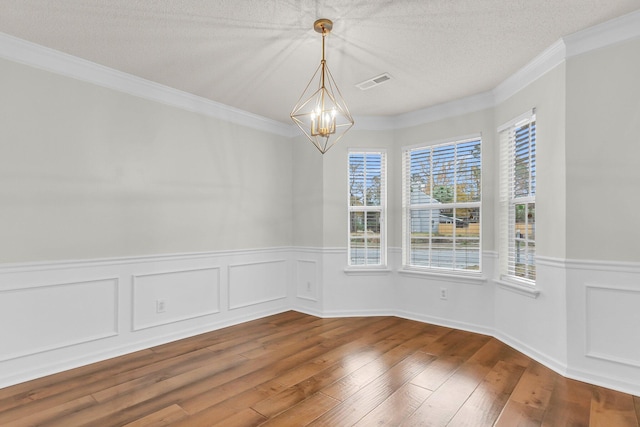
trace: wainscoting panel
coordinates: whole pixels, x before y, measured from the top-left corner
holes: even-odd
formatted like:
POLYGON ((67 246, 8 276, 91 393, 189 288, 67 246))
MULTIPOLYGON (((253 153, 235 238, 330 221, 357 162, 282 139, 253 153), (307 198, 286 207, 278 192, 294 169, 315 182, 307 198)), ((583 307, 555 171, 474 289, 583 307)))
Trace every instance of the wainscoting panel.
POLYGON ((0 293, 0 331, 0 362, 88 342, 117 335, 118 331, 118 278, 102 278, 87 281, 68 283, 58 283, 3 289, 0 293))
POLYGON ((313 260, 306 260, 298 259, 296 262, 295 282, 296 288, 296 296, 299 298, 312 301, 318 301, 317 290, 318 283, 317 272, 317 262, 313 260))
POLYGON ((416 275, 401 271, 401 252, 396 248, 390 248, 388 268, 355 274, 346 267, 346 248, 294 248, 285 247, 184 254, 0 266, 0 387, 2 387, 291 309, 326 317, 341 316, 394 315, 493 335, 564 375, 640 396, 640 342, 637 338, 640 325, 640 264, 548 259, 539 256, 537 289, 540 294, 535 298, 492 285, 498 275, 496 254, 483 252, 483 280, 456 279, 437 275, 416 275))
POLYGON ((586 352, 587 356, 598 358, 614 362, 640 367, 640 340, 637 338, 640 330, 640 289, 636 290, 602 286, 586 285, 586 352), (621 339, 621 337, 628 337, 628 339, 621 339))
POLYGON ((220 269, 217 267, 205 268, 137 275, 133 275, 133 331, 139 330, 203 316, 219 313, 220 309, 220 269))
POLYGON ((288 266, 286 260, 274 260, 272 261, 256 262, 230 265, 228 268, 228 279, 229 287, 228 291, 229 299, 229 309, 232 310, 286 298, 287 296, 287 280, 288 274, 287 270, 288 266))
POLYGON ((0 265, 0 388, 69 369, 285 311, 289 309, 288 297, 293 298, 293 271, 290 261, 291 247, 271 248, 100 259, 0 265), (245 307, 231 311, 227 305, 230 300, 232 308, 245 307))
POLYGON ((640 263, 631 263, 584 260, 567 260, 565 264, 567 277, 567 308, 566 312, 568 364, 567 375, 573 378, 640 396, 640 341, 639 337, 640 319, 640 263))

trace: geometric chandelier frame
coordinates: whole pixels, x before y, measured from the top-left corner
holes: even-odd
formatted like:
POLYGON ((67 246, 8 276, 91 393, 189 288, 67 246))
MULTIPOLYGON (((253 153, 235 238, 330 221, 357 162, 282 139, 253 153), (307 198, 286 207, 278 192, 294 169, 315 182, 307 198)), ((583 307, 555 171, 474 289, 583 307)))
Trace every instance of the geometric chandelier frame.
POLYGON ((338 87, 327 65, 325 57, 325 38, 332 28, 332 21, 325 19, 319 19, 314 24, 314 30, 322 35, 322 60, 291 113, 291 118, 295 123, 322 154, 326 153, 331 147, 337 143, 355 123, 338 87))

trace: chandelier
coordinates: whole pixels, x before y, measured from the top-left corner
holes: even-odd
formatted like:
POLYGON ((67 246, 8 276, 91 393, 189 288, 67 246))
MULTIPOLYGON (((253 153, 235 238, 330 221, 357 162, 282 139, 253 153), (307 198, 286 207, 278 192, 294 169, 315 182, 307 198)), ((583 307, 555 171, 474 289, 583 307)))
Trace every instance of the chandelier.
POLYGON ((314 30, 322 35, 322 60, 292 111, 290 115, 294 122, 323 155, 353 126, 354 121, 326 63, 325 56, 325 39, 332 29, 333 23, 328 19, 318 19, 314 24, 314 30))

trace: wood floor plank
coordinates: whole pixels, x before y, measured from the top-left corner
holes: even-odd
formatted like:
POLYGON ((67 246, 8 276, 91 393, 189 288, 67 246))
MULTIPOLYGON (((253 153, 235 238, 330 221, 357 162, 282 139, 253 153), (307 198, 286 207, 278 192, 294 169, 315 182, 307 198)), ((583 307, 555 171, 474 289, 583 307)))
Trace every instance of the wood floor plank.
POLYGON ((433 391, 439 387, 464 363, 465 359, 460 357, 450 356, 442 356, 429 365, 426 369, 412 380, 412 383, 423 388, 433 391))
POLYGON ((576 427, 585 426, 589 426, 593 386, 588 384, 558 376, 543 421, 542 426, 547 427, 554 427, 559 425, 576 427))
POLYGON ((456 427, 475 427, 479 425, 493 425, 500 414, 508 399, 521 377, 524 371, 524 367, 518 365, 505 362, 501 359, 488 374, 462 406, 447 426, 456 427))
POLYGON ((334 383, 324 388, 322 392, 338 400, 344 400, 381 375, 381 368, 394 366, 395 365, 410 354, 416 351, 416 348, 409 347, 404 343, 398 346, 396 341, 383 340, 381 343, 386 343, 397 346, 392 347, 378 358, 361 367, 349 375, 334 383))
POLYGON ((469 357, 490 340, 490 337, 459 330, 452 330, 426 346, 423 351, 439 356, 448 356, 461 357, 465 359, 469 357))
MULTIPOLYGON (((254 369, 241 377, 236 376, 231 388, 212 388, 210 392, 189 399, 181 400, 181 404, 189 413, 193 414, 215 405, 223 401, 222 396, 229 397, 245 391, 262 383, 276 378, 278 384, 282 384, 282 378, 288 375, 309 360, 315 360, 333 349, 347 344, 351 339, 348 335, 339 339, 335 339, 323 346, 306 348, 306 343, 301 346, 298 341, 278 354, 272 354, 270 358, 266 357, 258 361, 251 361, 250 367, 261 369, 254 369), (215 393, 216 397, 212 398, 210 393, 215 393), (285 357, 285 352, 289 354, 285 357)), ((370 327, 375 330, 379 327, 374 322, 370 327)))
MULTIPOLYGON (((154 357, 148 357, 149 363, 138 367, 137 363, 129 365, 132 369, 128 371, 122 371, 118 368, 112 370, 113 375, 109 376, 91 374, 86 376, 84 387, 76 387, 72 385, 77 381, 75 375, 72 384, 64 380, 60 382, 67 387, 62 388, 56 384, 51 384, 50 389, 45 389, 47 396, 33 401, 26 405, 14 407, 0 412, 0 425, 10 420, 19 419, 65 402, 93 394, 109 393, 113 386, 118 389, 128 386, 134 389, 138 386, 152 385, 164 378, 186 372, 190 363, 200 361, 204 362, 209 355, 205 349, 198 352, 191 353, 166 360, 159 360, 154 357)), ((235 357, 230 356, 234 363, 238 362, 235 357)), ((65 373, 59 374, 64 378, 65 373)))
POLYGON ((173 357, 160 363, 151 365, 141 370, 114 377, 112 380, 115 385, 101 384, 101 390, 92 393, 92 395, 99 403, 111 399, 135 389, 143 389, 170 378, 182 375, 192 375, 194 370, 196 375, 207 376, 245 361, 234 354, 230 354, 223 357, 218 358, 215 366, 209 366, 203 363, 210 357, 206 349, 201 349, 181 356, 173 357))
POLYGON ((130 423, 125 424, 123 427, 143 427, 154 426, 158 427, 167 426, 188 416, 188 414, 178 405, 174 404, 160 410, 139 419, 130 423))
POLYGON ((590 427, 608 427, 612 426, 625 427, 638 427, 638 422, 633 397, 627 394, 603 388, 598 388, 593 390, 593 396, 591 401, 590 422, 590 427))
MULTIPOLYGON (((246 409, 251 409, 252 412, 259 413, 252 408, 252 405, 278 392, 281 386, 277 385, 277 381, 274 380, 257 388, 252 388, 237 392, 231 388, 227 393, 225 390, 217 390, 211 397, 212 404, 203 405, 202 410, 190 413, 190 417, 182 422, 175 424, 174 427, 190 427, 193 425, 207 425, 207 420, 224 420, 232 417, 237 413, 246 409)), ((262 420, 267 419, 261 413, 262 420)))
POLYGON ((270 316, 72 370, 0 390, 0 426, 128 427, 169 425, 176 427, 254 425, 277 426, 419 425, 440 426, 472 425, 476 427, 495 426, 637 426, 640 419, 640 398, 565 378, 491 337, 394 317, 359 317, 323 319, 291 311, 270 316))
MULTIPOLYGON (((247 376, 239 380, 234 381, 231 387, 223 386, 211 391, 216 394, 212 397, 210 392, 181 403, 184 408, 194 415, 190 420, 200 420, 224 418, 231 415, 235 407, 244 405, 250 406, 270 396, 268 395, 259 395, 249 388, 258 386, 266 388, 270 391, 274 391, 276 386, 282 382, 282 377, 287 375, 286 370, 293 371, 297 370, 303 359, 297 359, 305 353, 293 352, 290 363, 275 356, 276 361, 266 369, 257 371, 255 376, 247 376), (240 383, 244 390, 238 387, 240 383)), ((389 329, 387 325, 391 323, 396 324, 395 321, 380 320, 372 323, 361 323, 362 327, 353 330, 361 333, 365 331, 377 333, 384 329, 385 336, 401 330, 401 325, 389 329)), ((345 345, 352 340, 353 336, 345 336, 331 341, 331 346, 338 347, 345 345)), ((312 352, 307 355, 311 360, 318 361, 312 352)), ((322 359, 328 359, 327 354, 331 354, 333 350, 329 350, 322 359)))
POLYGON ((284 389, 275 395, 256 403, 252 407, 259 412, 268 417, 272 417, 303 401, 309 397, 324 389, 325 387, 350 374, 355 370, 377 358, 376 353, 369 351, 362 351, 358 357, 350 357, 349 363, 339 362, 327 367, 314 375, 284 389))
MULTIPOLYGON (((215 334, 209 333, 134 353, 72 370, 50 377, 46 377, 36 381, 22 384, 15 386, 16 395, 0 400, 0 412, 53 396, 51 400, 43 402, 43 406, 50 406, 58 401, 65 401, 77 398, 84 394, 98 390, 124 382, 147 375, 149 371, 161 366, 154 364, 163 362, 177 356, 190 358, 192 353, 211 345, 215 341, 221 340, 219 346, 228 353, 236 349, 229 341, 219 338, 215 334)), ((245 350, 254 348, 259 345, 260 338, 278 333, 287 334, 289 330, 280 331, 269 324, 265 324, 268 329, 264 330, 264 325, 256 321, 250 322, 257 329, 253 334, 241 336, 240 342, 245 345, 238 350, 245 350)), ((223 337, 244 331, 246 323, 216 331, 223 337)), ((315 318, 308 316, 307 322, 303 322, 296 328, 304 328, 305 324, 313 322, 315 318)), ((38 411, 38 407, 31 405, 32 410, 38 411)), ((276 318, 283 317, 277 314, 276 318)))
MULTIPOLYGON (((171 393, 144 400, 127 411, 120 410, 116 413, 109 414, 109 419, 123 421, 140 414, 157 409, 158 405, 162 405, 172 402, 177 402, 190 413, 197 412, 205 408, 218 405, 223 401, 228 402, 229 396, 235 396, 246 391, 267 378, 273 377, 275 373, 264 370, 268 366, 277 373, 281 369, 286 369, 299 363, 307 357, 320 354, 325 350, 321 347, 313 344, 315 343, 292 341, 289 346, 273 357, 250 361, 246 359, 238 360, 238 365, 224 370, 217 374, 179 388, 179 397, 172 397, 171 393), (285 353, 289 353, 289 357, 284 357, 285 353)), ((113 401, 108 401, 109 407, 118 407, 113 401)), ((220 407, 212 409, 212 412, 220 411, 220 407)), ((266 397, 261 395, 257 395, 256 399, 266 397)), ((203 419, 208 419, 207 414, 203 414, 203 419)), ((191 421, 196 422, 192 416, 191 421)))
POLYGON ((539 363, 534 361, 527 368, 518 384, 511 395, 510 399, 516 402, 536 408, 546 408, 551 398, 555 385, 557 374, 550 369, 539 363))
MULTIPOLYGON (((98 398, 104 401, 104 405, 83 411, 70 417, 70 422, 78 422, 91 423, 101 419, 108 419, 103 422, 124 422, 135 416, 156 410, 160 406, 172 403, 172 400, 165 400, 164 396, 174 390, 198 385, 203 379, 211 379, 216 378, 220 382, 225 382, 237 377, 238 372, 249 372, 261 366, 249 367, 249 360, 238 357, 233 351, 223 358, 217 358, 216 364, 202 366, 198 368, 173 377, 162 376, 158 382, 154 379, 139 390, 135 387, 131 388, 129 393, 123 393, 124 389, 119 389, 115 392, 111 389, 105 389, 98 398)), ((203 346, 195 344, 195 340, 191 340, 186 346, 179 346, 185 351, 200 351, 203 346)), ((204 345, 210 345, 209 339, 205 339, 204 345)), ((202 392, 202 387, 197 391, 202 392)))
POLYGON ((406 419, 415 412, 415 411, 428 397, 432 392, 429 390, 415 385, 411 383, 405 383, 388 398, 357 422, 354 426, 362 427, 377 426, 398 426, 406 419))
POLYGON ((544 409, 527 405, 523 403, 509 399, 507 403, 496 421, 494 427, 539 427, 542 423, 545 412, 544 409))
POLYGON ((385 365, 381 363, 378 369, 383 372, 388 372, 388 375, 379 375, 372 381, 354 393, 348 396, 341 396, 344 398, 340 404, 308 425, 313 426, 353 425, 387 399, 402 386, 410 381, 419 373, 423 371, 428 364, 432 362, 435 356, 421 352, 416 352, 393 365, 385 365))
MULTIPOLYGON (((374 338, 367 334, 327 353, 322 359, 322 364, 318 364, 316 368, 324 368, 311 377, 292 376, 300 380, 276 395, 256 404, 253 408, 264 415, 272 416, 301 401, 341 379, 346 377, 367 364, 373 362, 383 354, 399 346, 406 354, 422 346, 425 341, 434 339, 430 336, 421 334, 422 330, 418 329, 407 328, 399 324, 397 328, 383 328, 383 335, 378 335, 374 338), (334 365, 324 366, 327 361, 334 361, 334 365), (399 335, 403 338, 398 340, 399 335)), ((286 374, 279 379, 283 384, 287 384, 291 379, 292 375, 286 374)), ((294 373, 301 368, 296 368, 288 374, 294 373)), ((302 368, 305 374, 310 371, 302 368)), ((317 360, 312 362, 312 365, 316 365, 317 360)))
POLYGON ((321 393, 316 393, 299 403, 271 418, 260 427, 299 427, 307 425, 339 404, 341 402, 321 393))
MULTIPOLYGON (((6 411, 19 406, 57 395, 62 392, 68 392, 74 389, 81 388, 103 379, 109 380, 113 375, 147 365, 155 360, 160 360, 149 350, 144 350, 132 354, 89 365, 13 386, 9 388, 0 389, 0 412, 6 411)), ((81 394, 71 392, 64 398, 69 400, 81 397, 81 394)))
POLYGON ((84 396, 65 403, 51 407, 45 410, 36 412, 26 412, 22 415, 13 419, 12 421, 1 420, 0 423, 3 427, 15 427, 36 426, 56 418, 60 418, 64 419, 73 413, 96 404, 97 402, 90 396, 84 396))
MULTIPOLYGON (((237 412, 232 416, 224 419, 214 424, 207 424, 213 427, 252 427, 262 425, 266 421, 265 417, 250 408, 246 408, 237 412)), ((194 425, 190 424, 191 427, 194 425)))
POLYGON ((283 347, 289 346, 292 340, 301 341, 314 340, 321 341, 325 338, 321 336, 323 333, 330 332, 340 326, 336 318, 331 322, 323 322, 310 328, 306 328, 284 334, 277 334, 274 336, 270 336, 268 340, 261 341, 261 346, 241 354, 241 355, 249 359, 254 359, 266 357, 279 351, 283 347))
MULTIPOLYGON (((464 403, 504 354, 500 344, 487 338, 480 341, 476 341, 474 347, 470 347, 476 350, 455 373, 448 378, 441 386, 436 389, 403 425, 410 426, 446 426, 464 403), (482 345, 479 349, 478 344, 482 345)), ((455 336, 455 342, 449 348, 456 346, 459 339, 464 339, 464 334, 455 336)), ((466 345, 464 352, 469 356, 470 350, 466 345)), ((451 356, 449 351, 444 354, 451 356)))
POLYGON ((142 388, 135 388, 124 394, 116 394, 110 399, 104 400, 101 404, 90 407, 75 413, 64 419, 51 422, 51 426, 67 427, 69 425, 83 425, 90 424, 99 425, 98 420, 109 418, 115 421, 129 410, 142 402, 149 401, 198 381, 200 378, 213 375, 221 369, 214 365, 204 365, 197 369, 147 385, 142 388))
MULTIPOLYGON (((295 352, 289 356, 274 362, 270 360, 256 361, 249 361, 241 371, 228 370, 220 375, 219 378, 214 377, 206 384, 198 383, 182 389, 178 395, 173 397, 188 413, 194 414, 207 409, 208 413, 202 414, 201 419, 215 419, 226 416, 229 410, 234 411, 241 405, 251 406, 251 404, 268 397, 270 393, 275 393, 281 389, 276 377, 279 371, 288 369, 311 355, 317 354, 319 350, 313 346, 306 350, 295 352), (270 390, 266 395, 263 390, 270 390), (262 387, 257 389, 258 384, 262 387)), ((199 418, 190 417, 191 421, 199 418)))

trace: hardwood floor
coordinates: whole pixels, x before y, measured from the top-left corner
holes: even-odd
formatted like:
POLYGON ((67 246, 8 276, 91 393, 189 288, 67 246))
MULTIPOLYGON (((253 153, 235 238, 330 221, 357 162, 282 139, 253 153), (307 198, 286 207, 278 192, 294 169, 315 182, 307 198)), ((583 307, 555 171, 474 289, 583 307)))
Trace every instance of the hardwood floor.
POLYGON ((36 380, 0 390, 0 425, 5 426, 203 426, 423 426, 639 426, 640 398, 567 379, 491 337, 392 317, 322 319, 295 312, 286 312, 36 380))

